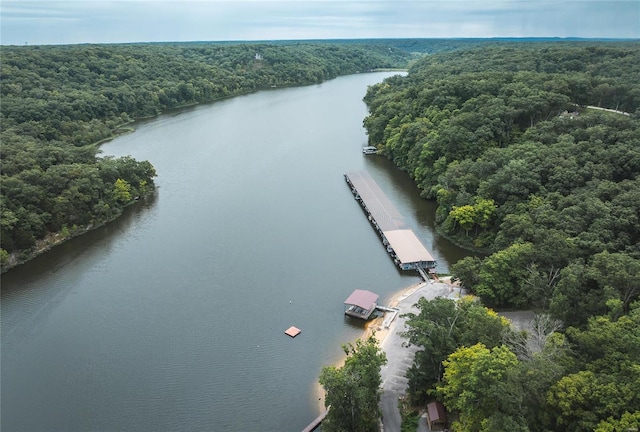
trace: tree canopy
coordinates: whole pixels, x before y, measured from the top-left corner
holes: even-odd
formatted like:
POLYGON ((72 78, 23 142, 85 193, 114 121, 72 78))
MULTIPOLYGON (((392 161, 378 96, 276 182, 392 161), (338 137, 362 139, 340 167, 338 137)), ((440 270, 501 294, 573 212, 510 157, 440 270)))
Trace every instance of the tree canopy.
POLYGON ((3 270, 16 261, 27 259, 40 243, 53 238, 64 238, 110 220, 120 214, 124 205, 154 189, 155 168, 148 162, 138 162, 131 158, 115 159, 100 157, 98 146, 101 141, 131 130, 126 124, 137 118, 152 116, 173 108, 211 101, 268 88, 316 83, 341 75, 379 68, 404 66, 412 56, 407 51, 379 43, 358 44, 292 43, 220 44, 208 43, 96 45, 3 47, 0 69, 2 108, 0 112, 2 180, 0 200, 2 210, 0 257, 3 270))
POLYGON ((405 334, 411 344, 421 348, 416 353, 414 363, 407 373, 409 381, 409 392, 414 403, 425 403, 430 395, 430 391, 437 383, 441 382, 444 371, 443 361, 460 346, 467 346, 481 343, 491 348, 496 346, 502 341, 503 333, 509 331, 509 325, 507 320, 500 317, 494 312, 473 301, 464 300, 457 304, 451 299, 439 298, 429 301, 423 298, 417 302, 418 314, 408 313, 406 323, 407 330, 405 334))
POLYGON ((624 279, 637 274, 637 261, 640 257, 640 178, 640 73, 635 65, 640 64, 639 43, 606 43, 508 44, 430 55, 415 63, 406 77, 396 76, 370 88, 365 98, 371 114, 364 120, 370 143, 412 176, 424 197, 437 200, 436 220, 440 231, 462 245, 484 251, 491 256, 479 263, 470 258, 453 267, 454 274, 466 279, 464 284, 491 306, 549 308, 568 323, 584 325, 592 313, 605 313, 608 298, 621 299, 625 308, 639 297, 636 285, 629 281, 612 282, 613 273, 624 279), (590 293, 577 301, 586 303, 577 311, 570 311, 565 304, 575 293, 576 282, 590 293), (595 110, 587 106, 598 106, 626 111, 626 115, 595 110))
POLYGON ((439 396, 448 408, 461 414, 454 430, 574 431, 613 430, 617 427, 638 427, 640 361, 637 318, 640 307, 640 73, 640 43, 520 43, 476 47, 426 56, 414 64, 406 77, 396 76, 370 88, 365 98, 371 114, 364 120, 370 143, 414 179, 424 198, 437 200, 436 220, 439 231, 461 245, 485 252, 486 258, 468 257, 452 265, 452 273, 486 305, 496 308, 533 308, 538 314, 533 327, 520 332, 505 332, 496 340, 454 338, 460 308, 443 301, 417 303, 421 313, 408 318, 409 341, 421 347, 408 374, 410 395, 417 404, 439 396), (606 113, 597 107, 620 111, 606 113))
POLYGON ((336 431, 347 432, 366 432, 377 431, 380 414, 379 408, 381 379, 380 369, 386 362, 386 355, 379 348, 375 336, 371 336, 366 340, 357 340, 355 345, 351 344, 342 346, 347 357, 344 366, 340 367, 329 366, 323 368, 318 381, 324 388, 326 393, 325 404, 329 411, 322 425, 322 430, 330 432, 336 431))

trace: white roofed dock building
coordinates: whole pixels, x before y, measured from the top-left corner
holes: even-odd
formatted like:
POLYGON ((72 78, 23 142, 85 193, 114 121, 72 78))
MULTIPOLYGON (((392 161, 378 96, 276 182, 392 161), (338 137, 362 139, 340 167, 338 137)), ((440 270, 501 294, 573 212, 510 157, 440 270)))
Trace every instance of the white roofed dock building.
POLYGON ((353 171, 345 174, 345 178, 355 198, 367 215, 369 220, 380 236, 389 253, 398 267, 403 270, 410 270, 435 269, 437 262, 425 247, 412 230, 407 227, 403 218, 367 171, 353 171))

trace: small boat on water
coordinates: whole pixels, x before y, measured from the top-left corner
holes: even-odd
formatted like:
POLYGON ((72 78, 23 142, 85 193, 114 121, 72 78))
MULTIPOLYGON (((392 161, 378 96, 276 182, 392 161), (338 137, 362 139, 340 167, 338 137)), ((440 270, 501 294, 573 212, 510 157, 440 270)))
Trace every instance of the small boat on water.
POLYGON ((377 148, 373 146, 365 146, 367 147, 363 147, 362 152, 365 154, 376 154, 377 152, 377 148))

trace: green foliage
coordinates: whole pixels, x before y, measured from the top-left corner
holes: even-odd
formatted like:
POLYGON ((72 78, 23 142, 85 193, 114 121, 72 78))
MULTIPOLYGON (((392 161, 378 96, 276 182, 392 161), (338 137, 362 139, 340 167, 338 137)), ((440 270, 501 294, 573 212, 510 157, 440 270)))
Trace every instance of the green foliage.
POLYGON ((125 180, 118 178, 114 184, 114 189, 113 193, 115 201, 121 204, 125 204, 131 201, 132 197, 131 192, 131 185, 125 180))
MULTIPOLYGON (((437 199, 436 221, 455 241, 501 255, 486 259, 478 281, 468 278, 484 302, 497 306, 535 306, 569 313, 563 293, 556 293, 557 287, 567 288, 565 268, 572 263, 590 262, 593 256, 603 252, 624 254, 636 259, 640 258, 640 206, 640 120, 637 115, 625 116, 586 110, 583 105, 600 105, 636 113, 640 107, 640 72, 626 68, 640 61, 640 46, 636 43, 605 44, 567 43, 539 44, 505 43, 425 57, 412 66, 408 77, 395 77, 370 88, 365 98, 371 114, 364 121, 372 144, 414 178, 424 197, 437 199), (532 249, 525 254, 521 245, 528 245, 532 249)), ((594 296, 615 288, 595 278, 594 296)), ((635 298, 637 289, 629 285, 627 305, 635 298)), ((602 304, 586 313, 602 313, 602 304)))
POLYGON ((580 366, 591 370, 608 374, 619 373, 621 367, 628 369, 635 367, 640 367, 640 304, 634 303, 629 314, 618 316, 598 316, 590 318, 586 329, 568 328, 567 335, 577 350, 577 357, 580 366))
POLYGON ((448 356, 444 363, 445 370, 442 384, 437 389, 449 409, 460 411, 460 420, 454 424, 455 430, 469 432, 499 430, 528 431, 523 416, 518 414, 517 408, 521 402, 522 393, 517 390, 517 385, 512 385, 518 364, 516 356, 505 346, 497 346, 490 349, 479 343, 472 346, 460 348, 448 356))
MULTIPOLYGON (((8 172, 3 172, 0 188, 2 195, 1 244, 6 251, 27 250, 35 245, 37 240, 44 238, 48 232, 58 232, 69 226, 84 226, 100 224, 111 219, 121 211, 123 205, 131 201, 131 194, 138 194, 138 190, 130 185, 144 183, 147 190, 152 190, 154 186, 153 178, 156 174, 150 163, 137 161, 129 157, 115 159, 107 158, 88 157, 86 150, 69 147, 60 144, 57 152, 56 145, 50 145, 48 154, 56 153, 55 163, 40 159, 35 168, 11 170, 25 153, 13 152, 14 148, 3 148, 3 166, 9 167, 8 172), (122 189, 120 195, 114 193, 114 185, 119 178, 122 189), (121 194, 127 191, 127 184, 129 195, 121 194)), ((62 234, 65 239, 68 235, 68 230, 62 234)), ((38 149, 33 147, 34 154, 38 154, 38 149)), ((95 154, 95 149, 91 149, 91 154, 95 154)))
POLYGON ((530 296, 533 294, 523 282, 527 276, 526 266, 531 261, 533 253, 533 245, 529 243, 515 243, 507 248, 497 252, 486 258, 481 264, 478 278, 479 282, 473 290, 490 305, 508 305, 518 307, 526 306, 530 301, 530 296))
POLYGON ((605 251, 594 256, 591 264, 593 268, 599 270, 595 274, 595 278, 602 287, 604 291, 615 293, 617 299, 621 300, 624 312, 628 312, 630 304, 640 297, 640 260, 623 253, 610 253, 605 251))
POLYGON ((631 383, 586 370, 565 376, 552 387, 549 393, 549 405, 555 408, 557 414, 556 421, 557 427, 567 431, 586 431, 593 430, 600 421, 612 416, 616 417, 622 415, 625 409, 638 407, 637 393, 640 389, 637 377, 640 373, 640 368, 636 368, 624 372, 630 373, 631 383))
POLYGON ((457 223, 466 233, 472 228, 475 223, 475 210, 473 205, 466 205, 458 207, 454 205, 449 213, 449 218, 453 221, 454 227, 457 223))
POLYGON ((637 303, 633 303, 628 314, 620 315, 622 300, 608 302, 612 307, 611 315, 591 317, 585 330, 574 328, 567 329, 566 336, 557 332, 560 328, 558 322, 547 316, 538 316, 526 334, 512 334, 507 343, 520 361, 511 386, 511 391, 521 391, 522 402, 518 411, 532 431, 556 430, 561 431, 592 431, 598 423, 611 418, 619 418, 626 412, 634 412, 640 404, 640 311, 637 303))
POLYGON ((469 346, 480 342, 490 347, 498 345, 509 326, 507 321, 500 317, 496 313, 469 299, 464 299, 457 304, 452 300, 441 298, 437 298, 431 301, 421 298, 415 306, 420 310, 418 314, 407 313, 406 330, 405 335, 411 344, 421 348, 415 355, 414 363, 407 373, 409 381, 409 394, 412 402, 417 405, 423 404, 436 384, 441 381, 443 373, 443 361, 460 346, 469 346))
POLYGON ((453 278, 459 280, 462 285, 473 292, 479 281, 478 275, 482 262, 480 258, 473 256, 469 256, 460 260, 451 266, 451 271, 453 278))
POLYGON ((189 43, 181 44, 90 45, 34 47, 3 47, 2 81, 3 116, 11 126, 23 125, 22 132, 48 141, 69 139, 76 145, 92 143, 111 135, 116 127, 131 118, 149 116, 179 106, 209 101, 266 88, 315 83, 341 75, 379 68, 404 66, 410 57, 408 53, 379 44, 347 44, 239 44, 189 43))
POLYGON ((548 390, 565 374, 571 363, 570 352, 563 335, 559 333, 552 333, 548 339, 542 351, 531 353, 532 355, 526 359, 521 360, 517 373, 522 392, 522 402, 519 408, 520 413, 525 419, 530 431, 548 431, 553 423, 552 415, 553 409, 547 398, 548 390))
POLYGON ((400 432, 415 432, 417 429, 420 417, 420 411, 414 409, 409 406, 406 399, 402 399, 399 403, 399 406, 401 418, 401 428, 400 432))
POLYGON ((436 221, 442 231, 459 243, 487 251, 486 259, 465 258, 452 266, 452 274, 491 307, 532 308, 542 312, 532 327, 504 339, 511 352, 494 353, 501 342, 479 348, 472 336, 466 342, 453 338, 456 309, 444 303, 408 320, 409 341, 421 347, 408 374, 411 395, 422 401, 441 376, 438 387, 449 409, 460 412, 459 430, 591 431, 596 428, 628 423, 640 405, 640 386, 638 302, 640 298, 640 74, 640 45, 636 43, 590 43, 504 43, 427 56, 414 64, 407 77, 395 77, 370 88, 365 99, 371 114, 364 120, 370 143, 412 176, 424 197, 437 200, 436 221), (625 111, 630 115, 604 113, 586 108, 587 104, 625 111), (458 356, 449 357, 442 375, 442 360, 457 349, 458 356))
POLYGON ((636 431, 640 430, 640 410, 639 410, 632 413, 626 412, 617 420, 612 417, 606 420, 601 421, 596 428, 594 432, 599 432, 636 431))
POLYGON ((593 256, 591 262, 585 263, 581 261, 573 263, 561 270, 558 285, 553 292, 550 303, 550 309, 553 314, 561 319, 568 325, 583 326, 591 316, 606 314, 609 308, 607 303, 612 300, 619 300, 621 313, 627 313, 631 304, 640 298, 640 291, 638 285, 640 270, 640 261, 626 254, 603 252, 593 256))
POLYGON ((1 208, 1 248, 26 257, 37 242, 67 226, 87 227, 105 222, 120 214, 123 206, 133 199, 153 191, 155 170, 149 162, 125 158, 118 159, 98 158, 97 144, 132 129, 123 127, 136 118, 152 116, 172 108, 213 101, 266 88, 317 83, 340 75, 380 68, 404 66, 412 56, 406 51, 377 42, 366 45, 353 43, 225 44, 203 43, 3 47, 0 69, 2 109, 0 113, 2 147, 0 157, 2 163, 1 208))
POLYGON ((474 247, 483 247, 487 246, 487 241, 492 238, 492 235, 488 236, 479 236, 479 229, 486 230, 489 226, 494 217, 497 208, 493 199, 484 199, 476 196, 474 204, 467 204, 459 207, 455 205, 452 206, 448 216, 444 222, 444 227, 447 232, 454 234, 460 229, 464 230, 466 237, 471 229, 475 227, 475 234, 474 247))
POLYGON ((336 431, 347 431, 362 432, 377 431, 380 414, 378 406, 380 399, 380 386, 382 382, 380 372, 380 367, 386 363, 386 355, 380 351, 376 338, 372 336, 365 341, 357 340, 355 346, 351 344, 343 346, 347 358, 343 367, 339 368, 332 366, 324 367, 321 372, 319 381, 326 391, 325 405, 329 408, 329 412, 322 425, 322 429, 329 432, 336 431))

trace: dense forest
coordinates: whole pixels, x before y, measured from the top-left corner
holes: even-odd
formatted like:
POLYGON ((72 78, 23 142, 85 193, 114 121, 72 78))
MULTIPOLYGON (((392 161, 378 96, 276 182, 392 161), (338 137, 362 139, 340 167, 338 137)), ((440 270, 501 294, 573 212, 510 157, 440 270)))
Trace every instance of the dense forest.
POLYGON ((412 55, 406 51, 380 43, 363 44, 295 43, 270 44, 197 43, 2 47, 1 82, 1 207, 0 256, 3 269, 27 259, 46 247, 117 217, 128 203, 153 191, 155 171, 151 163, 127 158, 114 159, 100 156, 98 146, 100 142, 131 129, 127 124, 138 118, 153 116, 170 109, 206 102, 267 88, 317 83, 340 75, 375 69, 406 66, 412 55))
POLYGON ((453 274, 483 302, 420 301, 417 314, 409 315, 407 333, 410 342, 421 347, 409 372, 410 397, 417 406, 432 398, 443 401, 452 413, 458 413, 455 430, 564 431, 612 431, 638 427, 640 415, 640 107, 640 43, 397 40, 331 43, 204 43, 3 47, 0 69, 1 120, 0 255, 3 270, 48 246, 117 217, 126 205, 153 192, 156 173, 151 162, 100 156, 99 143, 130 130, 129 123, 167 110, 274 87, 311 84, 341 75, 379 68, 404 67, 420 53, 430 53, 414 62, 406 78, 397 76, 370 88, 365 98, 371 113, 364 121, 371 143, 412 177, 426 199, 438 200, 437 220, 440 231, 460 244, 486 252, 486 259, 466 258, 452 267, 453 274), (538 314, 532 330, 520 334, 483 305, 498 308, 533 308, 538 314), (620 110, 629 115, 598 111, 590 106, 620 110))
POLYGON ((408 374, 411 400, 419 407, 428 400, 439 399, 458 417, 453 426, 456 431, 591 431, 638 430, 640 418, 640 43, 579 43, 519 44, 468 49, 426 56, 414 64, 406 77, 396 76, 370 88, 365 98, 371 113, 364 121, 371 144, 413 178, 425 198, 437 200, 438 230, 460 244, 486 252, 487 258, 466 257, 451 268, 454 276, 489 308, 533 309, 537 314, 532 330, 517 333, 487 313, 448 300, 420 301, 419 313, 409 315, 407 333, 411 343, 421 347, 408 374), (622 113, 600 111, 593 107, 608 108, 622 113))

